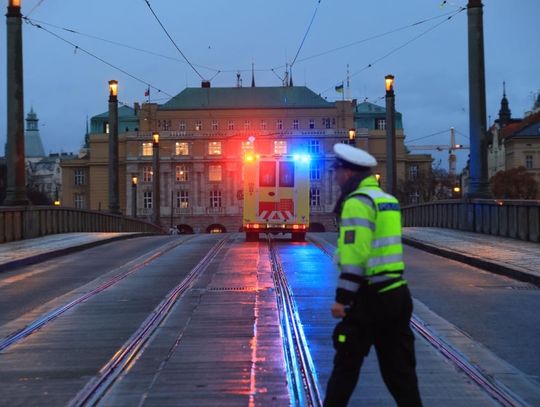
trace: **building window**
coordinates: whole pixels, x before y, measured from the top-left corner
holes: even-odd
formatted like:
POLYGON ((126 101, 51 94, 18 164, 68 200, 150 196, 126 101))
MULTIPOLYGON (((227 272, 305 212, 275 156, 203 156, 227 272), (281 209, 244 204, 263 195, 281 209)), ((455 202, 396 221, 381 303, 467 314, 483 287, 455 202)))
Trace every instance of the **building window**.
POLYGON ((86 206, 85 201, 85 195, 83 194, 74 194, 74 203, 76 208, 79 209, 85 209, 86 206))
POLYGON ((320 180, 321 175, 320 172, 320 163, 316 161, 312 161, 310 164, 310 180, 320 180))
POLYGON ((209 142, 208 147, 208 154, 211 155, 221 155, 222 153, 222 147, 221 142, 209 142))
POLYGON ((260 129, 262 130, 266 130, 267 128, 267 124, 266 120, 261 120, 260 123, 260 129))
POLYGON ((219 125, 218 127, 218 122, 217 120, 213 120, 212 123, 212 130, 216 131, 217 129, 218 131, 219 125))
POLYGON ((286 154, 287 152, 287 143, 288 142, 279 140, 280 141, 274 141, 274 154, 286 154))
POLYGON ((176 174, 175 178, 177 182, 184 182, 189 180, 188 175, 187 166, 185 165, 177 165, 175 170, 175 174, 176 174))
POLYGON ((152 151, 153 146, 151 142, 146 142, 142 143, 142 155, 145 156, 152 156, 153 154, 153 149, 152 151))
POLYGON ((181 191, 177 191, 176 194, 176 208, 188 208, 189 206, 189 191, 183 190, 181 191))
POLYGON ((331 127, 331 119, 329 118, 323 118, 322 121, 323 126, 327 129, 330 129, 331 127))
POLYGON ((416 191, 412 193, 411 192, 408 196, 409 200, 409 203, 414 204, 415 204, 419 203, 419 196, 420 196, 418 192, 416 191))
POLYGON ((74 170, 74 179, 75 185, 85 185, 85 173, 84 169, 79 168, 74 170))
POLYGON ((234 130, 234 122, 233 120, 229 120, 228 123, 228 130, 234 130))
POLYGON ((376 119, 375 120, 375 129, 380 130, 385 130, 386 128, 386 119, 380 118, 376 119))
POLYGON ((279 119, 278 119, 276 123, 276 127, 278 130, 282 130, 283 128, 283 120, 279 119))
POLYGON ((294 119, 293 121, 293 125, 292 128, 296 130, 300 129, 299 128, 299 121, 298 119, 294 119))
POLYGON ((222 166, 220 165, 210 165, 209 168, 209 181, 222 181, 222 166))
POLYGON ((176 142, 175 145, 175 154, 178 155, 189 155, 189 144, 186 142, 176 142))
POLYGON ((250 130, 251 128, 251 121, 247 120, 245 120, 244 123, 244 130, 250 130))
POLYGON ((310 205, 313 206, 320 206, 320 189, 318 188, 311 188, 310 191, 310 205))
POLYGON ((152 182, 153 176, 153 171, 152 166, 143 166, 143 182, 152 182))
POLYGON ((214 208, 218 208, 222 206, 222 200, 221 191, 217 190, 212 190, 214 191, 210 191, 210 207, 214 208))
POLYGON ((418 176, 418 165, 410 165, 409 168, 409 179, 413 180, 417 178, 418 176))
POLYGON ((166 131, 170 130, 171 124, 171 120, 160 120, 162 121, 158 121, 158 128, 162 128, 161 129, 166 131))
POLYGON ((315 121, 314 119, 310 119, 309 122, 309 129, 314 129, 315 127, 315 121))
POLYGON ((243 141, 242 143, 241 141, 242 156, 246 154, 246 153, 253 152, 254 148, 253 143, 249 141, 243 141))
POLYGON ((533 169, 534 164, 533 161, 533 156, 531 155, 526 155, 525 158, 525 165, 526 169, 533 169))
POLYGON ((179 122, 179 130, 182 131, 186 131, 186 122, 183 120, 179 122))
POLYGON ((151 191, 147 191, 143 193, 143 208, 146 209, 151 209, 153 206, 152 192, 151 191))
POLYGON ((197 120, 195 123, 195 130, 197 131, 201 131, 202 129, 202 122, 201 120, 197 120))
POLYGON ((311 154, 316 154, 320 153, 320 141, 318 140, 309 140, 308 143, 308 152, 311 154))

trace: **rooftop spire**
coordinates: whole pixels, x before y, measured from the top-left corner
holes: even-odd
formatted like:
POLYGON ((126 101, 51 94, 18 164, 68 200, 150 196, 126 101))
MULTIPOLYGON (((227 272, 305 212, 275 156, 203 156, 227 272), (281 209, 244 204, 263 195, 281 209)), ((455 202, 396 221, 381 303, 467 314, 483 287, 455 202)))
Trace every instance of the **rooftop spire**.
POLYGON ((507 125, 510 121, 511 117, 511 112, 509 108, 509 103, 507 98, 506 97, 506 88, 504 80, 503 83, 503 96, 501 100, 501 107, 499 111, 499 117, 498 121, 500 126, 503 127, 507 125))
POLYGON ((251 87, 255 87, 255 83, 254 68, 254 62, 252 62, 252 76, 251 87))

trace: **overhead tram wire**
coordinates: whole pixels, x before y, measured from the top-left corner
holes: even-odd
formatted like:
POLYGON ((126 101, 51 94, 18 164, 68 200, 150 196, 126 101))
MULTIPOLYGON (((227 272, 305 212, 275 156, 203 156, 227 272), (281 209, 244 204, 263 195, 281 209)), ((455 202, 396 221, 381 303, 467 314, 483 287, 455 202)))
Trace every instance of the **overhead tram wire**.
POLYGON ((309 32, 313 23, 319 8, 321 1, 322 0, 318 0, 318 2, 313 15, 309 24, 302 40, 294 58, 290 65, 291 69, 293 67, 306 39, 309 32))
POLYGON ((447 129, 445 129, 428 135, 412 139, 407 141, 407 144, 411 142, 419 141, 420 140, 435 136, 441 134, 446 133, 450 130, 447 129))
MULTIPOLYGON (((334 52, 379 38, 437 19, 445 17, 456 12, 452 11, 444 14, 424 19, 417 22, 378 34, 338 47, 316 54, 296 60, 296 62, 304 62, 308 60, 329 54, 334 52)), ((183 63, 189 63, 189 61, 161 54, 122 43, 104 38, 85 33, 69 28, 56 25, 40 20, 32 19, 32 22, 62 30, 74 34, 94 39, 136 51, 183 63)), ((216 72, 212 79, 220 73, 241 72, 251 72, 252 68, 240 69, 219 69, 200 64, 194 63, 191 65, 201 68, 216 72)), ((256 72, 273 72, 280 80, 284 80, 276 74, 275 70, 285 67, 285 65, 280 65, 269 68, 261 68, 253 70, 256 72)), ((27 14, 23 19, 29 19, 27 14)), ((34 9, 38 6, 36 5, 34 9)))
POLYGON ((174 96, 157 87, 152 85, 146 81, 128 72, 123 69, 118 67, 98 56, 80 47, 72 42, 49 30, 34 22, 30 19, 26 17, 26 22, 32 26, 41 29, 46 32, 64 42, 65 42, 75 48, 75 50, 79 50, 96 59, 103 63, 136 80, 155 90, 159 93, 162 93, 172 98, 174 96))
MULTIPOLYGON (((434 25, 429 28, 401 45, 393 49, 389 52, 370 63, 363 68, 355 72, 349 76, 349 78, 353 77, 366 70, 370 68, 377 63, 386 58, 415 41, 437 28, 446 22, 450 21, 454 17, 466 9, 465 6, 459 10, 451 15, 441 22, 434 25)), ((324 90, 324 91, 320 93, 325 93, 330 90, 335 86, 333 85, 324 90)))
POLYGON ((387 31, 383 33, 378 34, 359 40, 350 43, 345 45, 341 46, 316 54, 301 59, 297 62, 304 62, 311 59, 326 55, 330 53, 342 50, 363 43, 376 39, 381 38, 394 33, 429 22, 430 21, 442 18, 455 13, 455 11, 451 11, 440 15, 424 19, 408 25, 402 26, 392 30, 387 31))
POLYGON ((188 59, 180 49, 176 43, 170 35, 160 20, 152 8, 148 0, 144 0, 153 15, 158 22, 169 39, 173 44, 178 51, 189 65, 197 74, 201 79, 201 80, 205 80, 205 79, 194 66, 188 59))
MULTIPOLYGON (((180 62, 184 64, 187 62, 185 60, 157 53, 153 51, 143 49, 126 44, 96 36, 89 34, 83 33, 74 29, 64 27, 45 22, 41 20, 32 19, 33 22, 48 26, 74 34, 89 38, 94 39, 125 48, 140 52, 170 60, 180 62)), ((218 72, 221 70, 214 68, 199 64, 194 64, 192 65, 211 71, 218 72)), ((22 18, 26 19, 28 16, 22 18)))

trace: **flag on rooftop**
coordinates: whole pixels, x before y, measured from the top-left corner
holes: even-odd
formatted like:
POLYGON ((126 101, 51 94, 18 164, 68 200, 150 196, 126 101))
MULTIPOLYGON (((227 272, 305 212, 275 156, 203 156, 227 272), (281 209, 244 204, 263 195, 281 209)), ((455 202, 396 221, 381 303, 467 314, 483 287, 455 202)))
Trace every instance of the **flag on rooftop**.
POLYGON ((335 91, 339 93, 343 93, 344 89, 344 87, 343 83, 337 86, 335 86, 335 91))

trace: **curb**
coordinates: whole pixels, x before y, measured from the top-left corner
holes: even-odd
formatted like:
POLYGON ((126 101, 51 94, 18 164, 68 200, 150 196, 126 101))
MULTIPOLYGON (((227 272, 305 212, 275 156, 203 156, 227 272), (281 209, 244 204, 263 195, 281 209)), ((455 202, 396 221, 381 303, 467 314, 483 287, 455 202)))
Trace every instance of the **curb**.
POLYGON ((446 249, 434 246, 412 238, 402 236, 403 243, 436 255, 458 261, 496 274, 502 275, 516 279, 520 281, 531 283, 539 287, 540 287, 540 276, 528 273, 528 272, 507 266, 503 264, 478 258, 458 253, 449 249, 446 249))
POLYGON ((38 263, 57 257, 88 249, 94 247, 119 240, 129 239, 133 238, 156 235, 155 233, 142 232, 126 235, 121 235, 110 238, 102 239, 78 245, 58 249, 28 257, 6 262, 7 263, 0 264, 0 273, 24 266, 26 266, 38 263))

